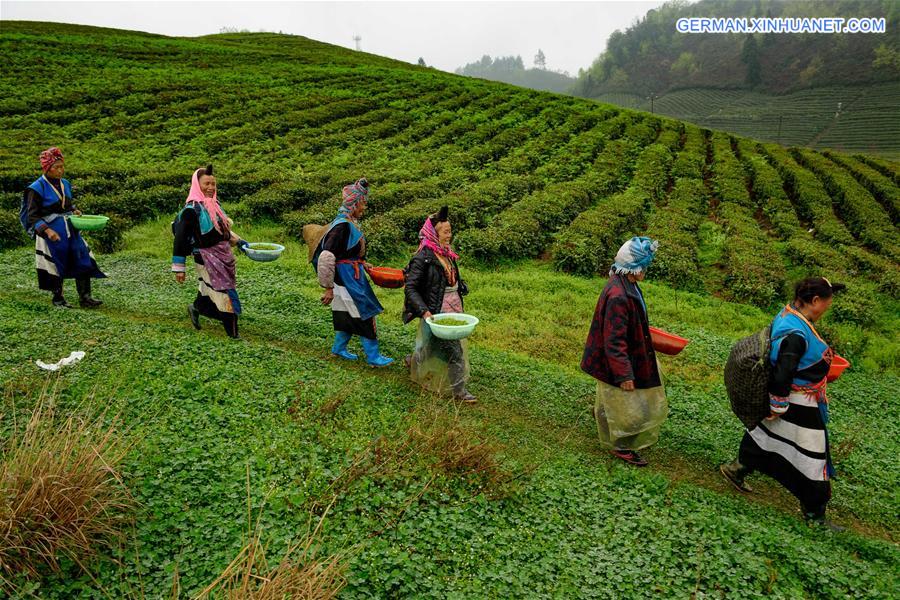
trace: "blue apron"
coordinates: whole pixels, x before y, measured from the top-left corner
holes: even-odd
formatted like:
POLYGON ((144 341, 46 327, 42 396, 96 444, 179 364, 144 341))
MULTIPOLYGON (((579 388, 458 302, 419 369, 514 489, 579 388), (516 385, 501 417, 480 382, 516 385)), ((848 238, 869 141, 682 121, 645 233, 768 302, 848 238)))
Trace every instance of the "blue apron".
MULTIPOLYGON (((360 315, 360 320, 367 320, 381 314, 384 310, 374 293, 364 269, 355 264, 337 262, 335 267, 343 286, 347 289, 360 315)), ((348 224, 350 231, 347 248, 349 250, 365 239, 361 230, 344 215, 339 215, 329 226, 320 245, 319 252, 326 236, 334 227, 342 223, 348 224)), ((313 262, 317 263, 318 255, 313 262)))

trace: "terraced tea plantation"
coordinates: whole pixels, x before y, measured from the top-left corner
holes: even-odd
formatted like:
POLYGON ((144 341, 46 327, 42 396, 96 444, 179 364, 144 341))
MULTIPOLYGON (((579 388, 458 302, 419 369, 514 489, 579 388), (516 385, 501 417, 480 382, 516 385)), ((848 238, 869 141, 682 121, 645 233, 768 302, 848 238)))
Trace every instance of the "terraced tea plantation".
MULTIPOLYGON (((85 574, 72 559, 39 581, 14 579, 20 591, 49 598, 197 595, 227 567, 246 541, 248 501, 274 557, 324 515, 317 537, 320 554, 343 556, 346 597, 897 597, 897 404, 900 313, 900 164, 882 158, 782 147, 606 104, 469 79, 299 38, 269 34, 227 34, 189 40, 76 26, 5 21, 0 38, 4 67, 0 80, 0 333, 0 373, 7 401, 0 420, 6 437, 32 406, 43 381, 32 361, 88 347, 88 358, 59 377, 57 405, 64 412, 114 407, 136 439, 125 463, 124 480, 137 499, 133 529, 113 552, 117 562, 98 557, 85 574), (381 373, 328 361, 329 314, 322 309, 300 235, 303 225, 332 220, 343 184, 367 176, 373 189, 363 225, 372 262, 404 267, 425 217, 447 203, 471 293, 466 308, 482 320, 473 339, 473 386, 481 404, 467 412, 419 394, 398 367, 381 373), (755 498, 734 497, 714 469, 735 453, 742 429, 729 412, 720 373, 730 344, 766 324, 797 277, 823 275, 849 284, 821 328, 854 368, 833 386, 833 440, 838 469, 833 513, 851 532, 837 535, 807 528, 785 491, 760 479, 755 498), (651 321, 693 340, 683 354, 663 363, 672 413, 646 472, 616 466, 597 444, 588 407, 593 401, 593 383, 577 367, 594 303, 617 247, 633 234, 662 240, 646 289, 651 321), (184 201, 193 168, 214 163, 221 197, 244 238, 286 245, 279 263, 253 264, 239 258, 238 279, 245 308, 244 344, 231 345, 217 332, 192 330, 183 309, 193 291, 174 287, 166 267, 172 245, 168 224, 184 201), (95 286, 106 304, 99 312, 54 311, 33 282, 32 255, 17 219, 22 189, 39 174, 36 154, 49 145, 61 146, 77 204, 86 213, 109 215, 110 225, 88 237, 109 277, 95 286)), ((400 323, 401 293, 379 290, 388 311, 378 324, 388 355, 400 357, 411 349, 416 332, 400 323)))
POLYGON ((655 98, 652 104, 648 97, 625 93, 607 93, 596 96, 596 100, 645 111, 685 120, 698 125, 771 142, 847 152, 863 152, 896 159, 900 156, 900 120, 896 116, 897 97, 900 93, 900 81, 854 86, 835 86, 817 87, 781 95, 771 95, 747 90, 685 89, 670 92, 655 98))

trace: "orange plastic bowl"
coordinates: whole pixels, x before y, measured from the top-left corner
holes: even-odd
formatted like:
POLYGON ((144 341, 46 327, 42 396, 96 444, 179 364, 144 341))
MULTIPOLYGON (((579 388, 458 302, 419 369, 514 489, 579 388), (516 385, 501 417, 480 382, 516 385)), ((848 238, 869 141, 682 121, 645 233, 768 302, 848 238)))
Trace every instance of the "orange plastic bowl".
POLYGON ((682 351, 689 342, 689 340, 657 328, 650 326, 650 330, 653 347, 657 352, 669 355, 676 355, 682 351))
POLYGON ((399 269, 387 267, 373 267, 366 270, 372 280, 377 286, 385 288, 394 289, 403 287, 405 283, 405 277, 403 271, 399 269))
POLYGON ((841 375, 843 371, 851 366, 850 362, 835 353, 830 368, 827 375, 827 381, 830 382, 837 380, 841 375))

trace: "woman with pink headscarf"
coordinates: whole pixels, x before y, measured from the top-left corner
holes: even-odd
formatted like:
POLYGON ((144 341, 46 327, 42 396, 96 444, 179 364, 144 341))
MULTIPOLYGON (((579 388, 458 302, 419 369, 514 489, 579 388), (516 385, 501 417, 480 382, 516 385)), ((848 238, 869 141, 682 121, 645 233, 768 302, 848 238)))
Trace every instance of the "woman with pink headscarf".
POLYGON ((24 228, 35 240, 35 256, 39 288, 53 293, 53 306, 70 307, 63 295, 63 280, 71 278, 75 279, 81 308, 95 308, 103 303, 91 296, 91 278, 106 278, 99 269, 93 255, 78 230, 69 223, 68 216, 82 214, 73 204, 71 185, 63 176, 65 169, 63 156, 58 147, 52 147, 39 154, 43 174, 25 190, 20 213, 20 219, 24 228))
POLYGON ((427 218, 419 234, 420 246, 405 270, 405 301, 402 319, 405 324, 419 317, 420 323, 414 353, 406 358, 406 363, 410 370, 411 379, 426 389, 438 394, 452 394, 456 400, 469 404, 475 403, 478 399, 466 388, 470 370, 468 358, 467 340, 442 340, 433 335, 425 319, 438 313, 463 313, 463 297, 468 294, 468 287, 461 277, 457 263, 458 256, 451 247, 452 230, 446 205, 438 213, 427 218))
POLYGON ((231 230, 233 222, 223 211, 218 201, 213 166, 209 165, 194 172, 186 204, 172 225, 174 240, 172 267, 177 282, 182 283, 186 280, 186 257, 192 254, 198 277, 198 295, 187 310, 193 326, 201 330, 200 315, 221 321, 228 336, 235 339, 240 339, 238 332, 238 317, 242 310, 236 287, 235 257, 232 251, 233 245, 244 251, 249 244, 231 230))

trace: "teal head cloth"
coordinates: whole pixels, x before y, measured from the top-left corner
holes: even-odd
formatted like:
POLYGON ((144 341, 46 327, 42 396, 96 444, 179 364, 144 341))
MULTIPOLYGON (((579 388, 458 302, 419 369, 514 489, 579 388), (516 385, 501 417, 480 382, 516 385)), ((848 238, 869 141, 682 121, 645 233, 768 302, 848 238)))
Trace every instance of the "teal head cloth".
POLYGON ((619 275, 630 274, 637 274, 645 271, 652 261, 659 245, 659 241, 646 237, 634 237, 621 246, 615 257, 615 261, 612 267, 612 272, 619 275))

